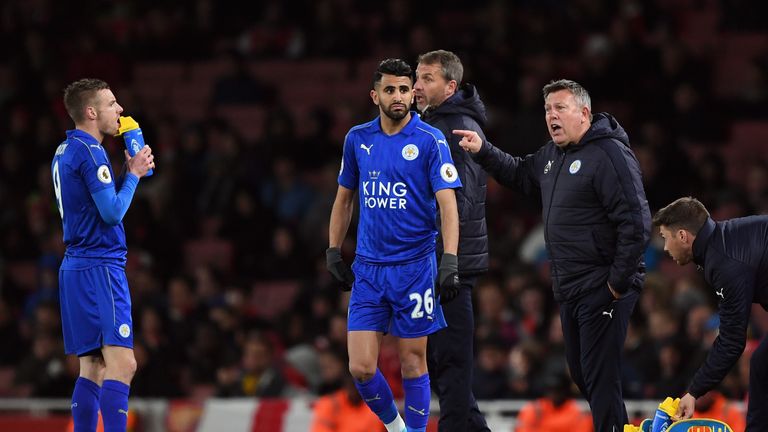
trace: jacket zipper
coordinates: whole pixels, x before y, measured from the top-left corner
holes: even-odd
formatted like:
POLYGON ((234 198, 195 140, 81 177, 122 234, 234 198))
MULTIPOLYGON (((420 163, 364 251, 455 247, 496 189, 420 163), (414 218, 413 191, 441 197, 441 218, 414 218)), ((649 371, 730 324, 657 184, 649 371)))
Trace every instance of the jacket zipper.
POLYGON ((549 242, 549 222, 554 194, 556 189, 556 185, 567 155, 567 149, 563 150, 558 148, 556 151, 559 156, 563 156, 557 169, 554 173, 556 176, 551 190, 546 220, 545 221, 545 238, 546 248, 549 254, 551 264, 552 268, 551 268, 554 278, 553 282, 557 283, 558 288, 560 287, 557 266, 549 242))

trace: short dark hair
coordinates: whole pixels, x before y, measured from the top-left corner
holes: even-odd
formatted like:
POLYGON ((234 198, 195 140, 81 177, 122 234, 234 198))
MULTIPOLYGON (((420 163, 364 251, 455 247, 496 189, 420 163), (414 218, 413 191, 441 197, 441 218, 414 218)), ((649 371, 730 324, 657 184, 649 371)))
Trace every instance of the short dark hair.
POLYGON ((413 72, 411 66, 403 60, 394 58, 389 58, 380 62, 373 76, 373 86, 380 82, 383 75, 406 76, 410 77, 413 81, 413 72))
POLYGON ((75 123, 81 123, 84 119, 84 108, 89 104, 93 103, 93 100, 99 90, 110 89, 109 85, 103 80, 91 78, 85 78, 74 82, 68 85, 64 91, 64 101, 65 107, 69 115, 75 123))
POLYGON ((457 86, 460 85, 463 78, 464 69, 460 59, 457 55, 450 51, 444 50, 435 50, 423 54, 419 56, 417 62, 421 64, 440 64, 443 76, 447 81, 456 80, 457 86))
POLYGON ((658 227, 663 226, 673 230, 683 229, 696 234, 706 222, 710 215, 704 205, 698 199, 691 197, 684 197, 676 200, 657 212, 653 219, 653 224, 658 227))
POLYGON ((591 113, 592 109, 590 96, 587 90, 581 85, 575 81, 564 79, 559 79, 561 80, 552 81, 543 87, 542 91, 544 100, 552 93, 562 90, 567 90, 571 92, 578 103, 589 108, 590 112, 590 121, 592 116, 591 113))

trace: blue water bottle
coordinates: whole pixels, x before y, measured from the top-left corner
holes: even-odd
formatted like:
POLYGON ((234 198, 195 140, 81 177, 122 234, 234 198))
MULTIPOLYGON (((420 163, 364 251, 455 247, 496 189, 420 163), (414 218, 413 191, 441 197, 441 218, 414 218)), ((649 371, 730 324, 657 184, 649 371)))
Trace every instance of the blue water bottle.
POLYGON ((679 398, 675 399, 668 397, 661 403, 656 411, 653 421, 651 430, 654 432, 665 432, 671 425, 675 421, 670 417, 676 413, 680 400, 679 398))
MULTIPOLYGON (((121 116, 119 119, 120 125, 117 136, 123 135, 125 146, 132 158, 145 144, 142 131, 138 123, 131 116, 121 116)), ((149 169, 146 176, 151 176, 153 173, 153 169, 149 169)))

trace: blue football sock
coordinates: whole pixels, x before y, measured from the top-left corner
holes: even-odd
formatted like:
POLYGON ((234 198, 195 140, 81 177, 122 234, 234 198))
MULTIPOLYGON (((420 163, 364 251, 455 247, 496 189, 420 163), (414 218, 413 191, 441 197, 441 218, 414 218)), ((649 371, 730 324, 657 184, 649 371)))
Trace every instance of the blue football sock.
POLYGON ((73 418, 74 432, 92 432, 96 430, 98 422, 100 387, 95 382, 83 377, 79 377, 76 381, 72 397, 71 409, 73 418))
POLYGON ((355 381, 355 384, 362 398, 369 407, 381 420, 385 424, 391 423, 398 415, 398 413, 390 387, 379 370, 377 368, 376 373, 372 379, 366 382, 362 383, 355 381))
POLYGON ((130 387, 122 382, 114 380, 105 380, 103 383, 100 401, 101 411, 105 432, 125 432, 127 427, 128 411, 128 398, 130 387))
POLYGON ((405 395, 405 403, 404 412, 405 422, 409 431, 418 432, 424 432, 428 423, 430 402, 430 382, 428 373, 419 377, 408 379, 403 379, 403 387, 405 395))

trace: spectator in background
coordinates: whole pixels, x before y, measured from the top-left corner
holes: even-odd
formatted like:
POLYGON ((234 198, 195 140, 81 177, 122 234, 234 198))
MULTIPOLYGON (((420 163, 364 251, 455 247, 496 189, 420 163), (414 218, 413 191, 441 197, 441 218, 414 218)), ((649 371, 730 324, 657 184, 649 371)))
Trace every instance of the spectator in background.
POLYGON ((26 357, 17 365, 15 378, 16 396, 21 397, 39 397, 43 396, 56 397, 65 397, 72 392, 72 379, 76 379, 76 373, 74 377, 66 374, 65 359, 61 354, 61 346, 57 338, 47 332, 43 332, 35 335, 33 339, 32 353, 26 357))
POLYGON ((477 345, 477 360, 474 365, 473 382, 473 394, 479 399, 503 399, 509 396, 509 390, 507 386, 507 371, 506 367, 507 347, 500 338, 491 336, 483 339, 479 339, 477 345))
POLYGON ((278 223, 294 225, 299 223, 312 203, 312 191, 296 171, 294 161, 286 157, 278 157, 272 163, 272 176, 263 183, 261 190, 261 199, 264 206, 273 212, 277 219, 278 223))
POLYGON ((519 343, 513 347, 508 356, 509 367, 508 386, 510 390, 510 397, 516 399, 528 399, 541 396, 543 392, 542 385, 542 377, 541 372, 543 356, 542 344, 532 338, 519 343))
POLYGON ((511 309, 506 304, 506 300, 502 291, 499 285, 495 280, 488 278, 480 282, 475 290, 478 316, 475 333, 478 338, 483 339, 496 335, 502 339, 507 346, 512 346, 517 343, 520 337, 518 333, 518 322, 511 309))
POLYGON ((134 380, 132 386, 132 393, 140 397, 174 397, 179 396, 181 392, 178 385, 179 370, 166 367, 172 360, 170 353, 172 349, 168 343, 168 334, 165 329, 162 318, 156 309, 147 307, 140 312, 139 330, 135 348, 138 375, 134 380))
POLYGON ((675 396, 680 394, 685 391, 686 385, 690 377, 685 374, 684 353, 685 345, 680 339, 674 338, 670 338, 662 340, 656 351, 659 365, 659 376, 654 386, 655 390, 653 397, 657 399, 663 399, 670 396, 675 396))
POLYGON ((287 383, 275 361, 273 348, 264 336, 256 334, 250 336, 245 343, 239 367, 223 368, 218 371, 218 396, 227 397, 279 397, 285 394, 287 383))
POLYGON ((347 364, 347 356, 342 350, 336 347, 331 346, 317 351, 320 373, 320 380, 318 388, 316 392, 319 395, 325 395, 330 394, 339 390, 344 386, 345 380, 348 375, 347 364))
POLYGON ((545 396, 525 404, 518 414, 515 432, 589 432, 593 431, 590 416, 582 411, 572 396, 571 381, 566 373, 562 372, 547 378, 545 385, 545 396))
POLYGON ((295 278, 297 274, 305 274, 307 265, 310 261, 305 253, 305 249, 298 243, 295 230, 290 229, 286 226, 277 226, 273 232, 270 252, 265 256, 260 257, 258 264, 258 273, 261 279, 272 280, 285 280, 295 278))
POLYGON ((249 105, 268 104, 274 99, 274 90, 269 87, 255 78, 249 69, 248 62, 241 56, 233 52, 231 52, 224 56, 223 62, 224 68, 221 75, 216 80, 213 87, 212 101, 214 105, 249 105))

